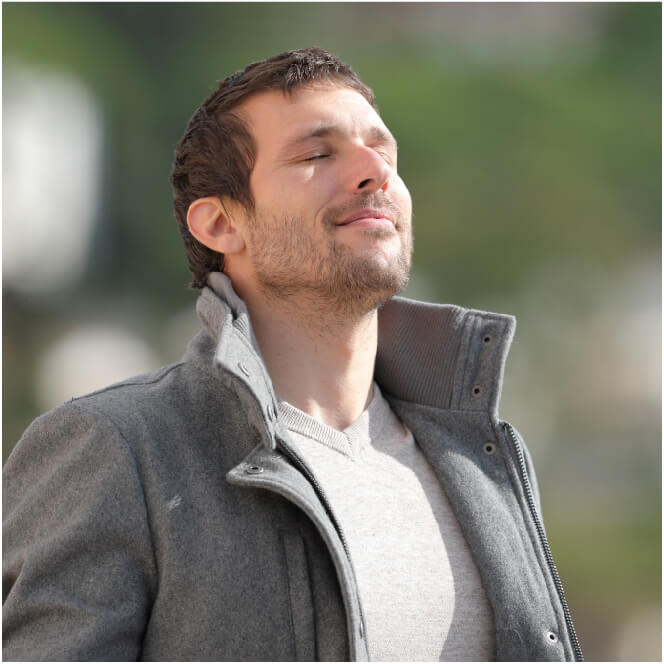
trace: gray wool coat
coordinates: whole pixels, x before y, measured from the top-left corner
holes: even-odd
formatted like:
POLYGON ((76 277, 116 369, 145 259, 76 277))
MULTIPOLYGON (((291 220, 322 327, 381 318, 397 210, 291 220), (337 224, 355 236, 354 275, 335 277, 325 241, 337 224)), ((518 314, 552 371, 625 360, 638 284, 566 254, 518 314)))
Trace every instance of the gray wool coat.
MULTIPOLYGON (((4 502, 3 652, 5 660, 155 660, 188 661, 367 660, 362 610, 343 536, 314 477, 295 454, 277 414, 277 400, 251 330, 247 310, 224 275, 215 272, 196 305, 204 327, 178 363, 73 400, 40 417, 28 428, 3 470, 4 502)), ((379 341, 375 377, 392 408, 413 433, 444 487, 475 559, 494 614, 498 660, 579 660, 582 656, 540 519, 536 485, 527 451, 515 430, 496 416, 505 359, 516 324, 511 317, 393 297, 379 312, 379 341)))

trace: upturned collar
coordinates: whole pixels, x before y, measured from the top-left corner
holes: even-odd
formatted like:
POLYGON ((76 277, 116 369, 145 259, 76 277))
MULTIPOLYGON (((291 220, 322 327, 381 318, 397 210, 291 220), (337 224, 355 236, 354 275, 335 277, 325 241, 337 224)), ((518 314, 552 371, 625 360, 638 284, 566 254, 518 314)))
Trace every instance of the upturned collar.
MULTIPOLYGON (((401 297, 393 297, 380 308, 378 314, 378 346, 375 370, 375 379, 387 397, 448 410, 484 411, 496 418, 506 359, 517 323, 512 316, 469 309, 454 305, 425 303, 401 297)), ((197 310, 207 335, 216 342, 214 362, 226 375, 243 383, 257 399, 261 415, 273 438, 278 432, 278 401, 254 334, 246 305, 233 289, 230 279, 224 273, 214 272, 208 276, 208 286, 203 289, 197 303, 197 310)))

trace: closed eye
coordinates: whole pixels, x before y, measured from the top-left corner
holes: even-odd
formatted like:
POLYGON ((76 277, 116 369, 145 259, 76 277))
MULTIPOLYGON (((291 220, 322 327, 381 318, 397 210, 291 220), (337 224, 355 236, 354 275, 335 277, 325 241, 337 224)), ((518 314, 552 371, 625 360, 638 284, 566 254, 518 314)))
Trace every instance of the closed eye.
POLYGON ((304 161, 312 161, 326 158, 330 156, 329 154, 317 154, 319 155, 314 155, 310 157, 304 159, 304 161))
POLYGON ((389 165, 393 166, 395 162, 394 155, 387 150, 377 149, 379 148, 374 148, 375 152, 383 158, 389 165))

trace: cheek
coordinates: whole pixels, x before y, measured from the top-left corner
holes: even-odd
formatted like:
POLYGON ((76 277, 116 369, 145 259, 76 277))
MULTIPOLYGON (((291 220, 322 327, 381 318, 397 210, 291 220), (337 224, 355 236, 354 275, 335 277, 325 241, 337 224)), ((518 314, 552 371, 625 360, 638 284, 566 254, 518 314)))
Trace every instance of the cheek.
POLYGON ((409 191, 404 182, 399 176, 396 176, 392 190, 393 198, 397 204, 408 218, 410 218, 412 211, 412 200, 409 191))
POLYGON ((294 213, 310 212, 333 198, 338 187, 338 182, 333 173, 312 165, 309 167, 295 168, 268 182, 264 181, 260 190, 255 192, 257 201, 261 200, 263 205, 275 209, 288 210, 294 213))

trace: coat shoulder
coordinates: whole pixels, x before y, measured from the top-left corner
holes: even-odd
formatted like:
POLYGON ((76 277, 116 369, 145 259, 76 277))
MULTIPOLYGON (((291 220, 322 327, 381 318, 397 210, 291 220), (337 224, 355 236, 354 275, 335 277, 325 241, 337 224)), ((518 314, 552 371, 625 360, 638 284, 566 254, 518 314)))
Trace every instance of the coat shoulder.
POLYGON ((224 381, 210 372, 203 372, 193 363, 185 359, 150 372, 132 377, 69 401, 36 418, 28 427, 8 458, 27 455, 34 458, 36 448, 65 447, 68 440, 84 438, 91 441, 102 437, 118 446, 127 447, 135 459, 161 454, 181 456, 190 448, 211 445, 210 432, 216 430, 217 442, 223 442, 225 432, 236 433, 236 418, 228 417, 230 413, 237 412, 237 397, 224 381))

